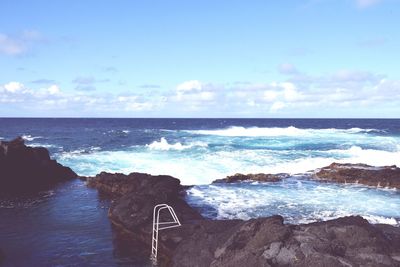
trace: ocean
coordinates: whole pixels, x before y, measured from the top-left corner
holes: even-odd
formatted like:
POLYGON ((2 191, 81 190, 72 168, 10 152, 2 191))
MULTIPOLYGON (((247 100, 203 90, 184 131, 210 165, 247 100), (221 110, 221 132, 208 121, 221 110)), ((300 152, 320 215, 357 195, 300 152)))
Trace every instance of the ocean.
MULTIPOLYGON (((363 163, 377 166, 388 165, 400 165, 400 119, 93 119, 31 119, 1 118, 0 140, 8 140, 21 135, 29 146, 45 146, 56 160, 71 168, 80 175, 89 176, 103 171, 129 173, 134 171, 155 174, 167 174, 179 178, 184 185, 195 185, 188 190, 187 201, 200 210, 203 215, 212 219, 245 219, 276 214, 284 216, 286 223, 304 223, 329 219, 350 215, 360 215, 372 222, 400 226, 400 191, 388 188, 374 188, 358 185, 322 184, 309 179, 309 171, 337 162, 350 163, 363 163), (290 178, 277 183, 209 184, 214 180, 238 173, 290 173, 290 178)), ((69 264, 84 265, 95 257, 99 266, 144 265, 143 256, 130 256, 120 250, 119 242, 107 218, 108 202, 100 197, 95 190, 86 188, 81 180, 59 185, 56 189, 39 194, 28 199, 0 199, 0 246, 14 261, 22 263, 27 262, 65 265, 69 264), (37 252, 28 253, 30 246, 36 247, 37 252)))

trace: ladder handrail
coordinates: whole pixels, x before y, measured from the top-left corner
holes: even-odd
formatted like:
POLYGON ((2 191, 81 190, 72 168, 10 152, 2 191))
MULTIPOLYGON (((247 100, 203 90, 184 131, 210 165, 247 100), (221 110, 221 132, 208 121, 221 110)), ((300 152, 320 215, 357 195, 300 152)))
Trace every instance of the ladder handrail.
POLYGON ((152 246, 151 259, 155 265, 157 261, 158 237, 158 231, 161 230, 173 228, 181 226, 181 224, 173 208, 170 206, 166 204, 158 204, 154 207, 153 212, 153 220, 152 241, 152 246), (165 222, 159 222, 160 213, 160 211, 167 209, 172 217, 173 221, 165 222), (160 228, 160 225, 164 225, 162 226, 160 228))

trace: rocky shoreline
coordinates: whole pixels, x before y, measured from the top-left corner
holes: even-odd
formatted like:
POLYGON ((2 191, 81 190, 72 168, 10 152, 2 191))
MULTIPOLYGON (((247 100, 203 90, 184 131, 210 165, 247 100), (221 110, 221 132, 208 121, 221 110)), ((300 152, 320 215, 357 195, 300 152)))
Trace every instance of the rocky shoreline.
POLYGON ((152 210, 155 204, 166 203, 174 207, 183 224, 181 227, 163 232, 160 236, 159 251, 159 265, 164 266, 321 266, 400 266, 400 228, 388 225, 374 225, 359 216, 345 217, 329 221, 307 224, 294 225, 284 224, 284 219, 279 215, 245 221, 239 220, 207 220, 185 202, 184 197, 185 188, 179 184, 179 180, 170 176, 154 176, 140 173, 122 174, 112 174, 104 172, 96 176, 87 178, 87 184, 110 196, 113 200, 109 215, 112 222, 119 230, 124 232, 132 238, 140 240, 150 252, 152 210))
MULTIPOLYGON (((150 253, 153 207, 157 204, 166 203, 174 208, 182 224, 179 228, 171 229, 161 232, 159 242, 159 266, 339 266, 400 266, 400 228, 388 225, 374 225, 359 216, 344 217, 333 220, 308 224, 291 225, 284 223, 284 218, 278 215, 245 221, 239 220, 207 220, 195 209, 187 204, 185 197, 187 187, 181 185, 179 179, 166 175, 155 176, 141 173, 122 174, 103 172, 93 177, 81 177, 89 186, 108 196, 112 201, 109 211, 109 217, 114 227, 125 237, 142 243, 142 247, 150 253)), ((50 159, 49 152, 44 148, 26 147, 21 137, 9 142, 0 141, 0 191, 20 193, 28 190, 40 190, 51 186, 59 182, 78 177, 72 170, 50 159)), ((395 188, 400 189, 400 168, 393 166, 375 167, 362 164, 344 164, 334 163, 311 173, 310 178, 323 182, 348 183, 357 183, 371 186, 395 188)), ((271 183, 278 182, 290 176, 289 174, 236 174, 213 182, 217 183, 232 183, 250 181, 271 183)), ((0 264, 4 255, 0 252, 0 264)))

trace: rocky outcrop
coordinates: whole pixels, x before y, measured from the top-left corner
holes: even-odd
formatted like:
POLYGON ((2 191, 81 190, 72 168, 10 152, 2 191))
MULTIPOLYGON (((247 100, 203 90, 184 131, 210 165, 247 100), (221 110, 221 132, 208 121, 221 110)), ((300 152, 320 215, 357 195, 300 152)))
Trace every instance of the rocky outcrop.
POLYGON ((50 158, 48 150, 42 147, 29 147, 24 144, 24 140, 20 137, 19 137, 11 141, 0 141, 0 193, 24 192, 29 191, 44 189, 58 182, 77 177, 77 175, 69 168, 63 166, 50 158))
POLYGON ((151 233, 151 228, 147 229, 151 225, 153 208, 156 204, 165 203, 174 207, 178 216, 182 222, 187 222, 194 220, 202 219, 202 216, 194 209, 188 205, 184 199, 185 191, 179 180, 173 177, 164 175, 156 176, 140 173, 133 173, 126 175, 117 173, 113 174, 102 172, 96 176, 87 178, 87 182, 88 186, 96 188, 104 193, 110 194, 114 199, 109 212, 111 220, 117 224, 123 225, 126 230, 137 233, 143 230, 151 233))
POLYGON ((248 221, 236 220, 206 220, 195 210, 186 203, 183 197, 184 192, 179 180, 170 176, 154 176, 146 174, 134 173, 128 175, 103 173, 95 177, 88 178, 87 182, 89 186, 95 187, 108 194, 114 199, 109 213, 113 225, 130 238, 140 240, 145 243, 144 248, 150 252, 152 213, 154 205, 161 203, 166 203, 173 206, 182 223, 181 227, 161 231, 159 239, 159 266, 212 266, 216 267, 229 266, 400 266, 400 229, 389 225, 371 225, 364 219, 358 216, 341 218, 331 221, 300 225, 291 225, 285 224, 281 216, 253 219, 248 221))
MULTIPOLYGON (((329 221, 303 225, 284 225, 282 216, 274 216, 266 218, 262 218, 228 224, 229 221, 216 221, 203 224, 195 232, 184 238, 174 251, 170 266, 211 266, 215 267, 230 266, 373 266, 400 266, 399 256, 400 250, 398 236, 392 235, 388 237, 380 228, 370 224, 361 217, 347 217, 329 221)), ((391 226, 387 226, 398 234, 400 229, 391 226)))
POLYGON ((226 178, 214 180, 213 183, 232 183, 246 181, 270 182, 276 182, 280 181, 285 178, 289 177, 290 175, 285 173, 273 174, 266 174, 262 173, 254 174, 242 174, 238 173, 231 176, 227 176, 226 178))
POLYGON ((326 167, 320 169, 315 172, 314 178, 321 181, 325 181, 341 183, 357 183, 372 186, 385 187, 396 188, 400 189, 400 168, 396 167, 395 165, 391 166, 376 167, 368 165, 362 164, 347 164, 333 163, 326 167))
POLYGON ((5 257, 4 254, 0 248, 0 264, 2 264, 2 261, 3 263, 5 257))

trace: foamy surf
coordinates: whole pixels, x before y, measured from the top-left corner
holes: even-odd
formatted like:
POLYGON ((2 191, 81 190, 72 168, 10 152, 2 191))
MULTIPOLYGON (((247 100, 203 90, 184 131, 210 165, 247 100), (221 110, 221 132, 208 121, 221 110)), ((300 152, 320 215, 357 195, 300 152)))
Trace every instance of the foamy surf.
POLYGON ((233 126, 228 128, 223 129, 207 130, 193 130, 187 131, 194 134, 207 135, 223 136, 232 137, 277 137, 281 136, 298 137, 303 137, 316 135, 347 134, 353 134, 375 132, 381 132, 381 130, 373 129, 363 129, 359 128, 339 129, 332 128, 324 129, 303 129, 297 128, 293 126, 283 128, 275 127, 269 127, 265 128, 261 127, 248 127, 248 128, 237 126, 233 126))
POLYGON ((183 144, 179 142, 172 144, 168 143, 168 141, 163 137, 159 140, 161 141, 155 141, 150 144, 146 145, 147 148, 157 150, 180 150, 189 149, 195 147, 206 147, 208 146, 207 143, 201 142, 195 142, 184 145, 183 144))
POLYGON ((269 216, 280 213, 285 219, 286 223, 308 223, 318 221, 323 221, 351 215, 361 215, 372 223, 383 223, 400 226, 400 191, 387 191, 361 186, 341 185, 328 183, 323 184, 298 177, 289 179, 276 183, 251 183, 221 184, 196 186, 188 190, 187 201, 192 205, 200 208, 204 216, 215 219, 246 219, 269 216))

